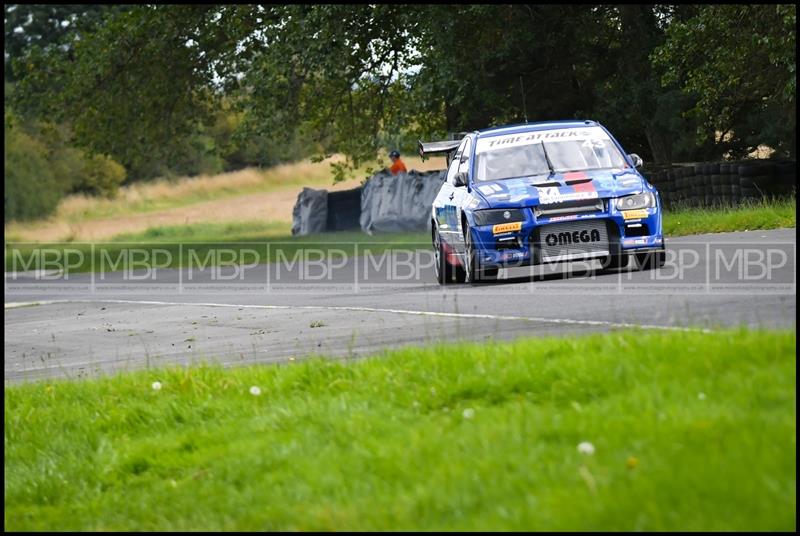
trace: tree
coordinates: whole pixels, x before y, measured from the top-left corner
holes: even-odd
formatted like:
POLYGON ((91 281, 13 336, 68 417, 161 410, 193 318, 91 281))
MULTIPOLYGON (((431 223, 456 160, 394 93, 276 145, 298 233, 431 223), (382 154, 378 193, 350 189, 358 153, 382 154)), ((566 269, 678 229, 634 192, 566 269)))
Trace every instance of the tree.
POLYGON ((663 71, 663 84, 676 84, 687 94, 697 100, 693 112, 698 116, 706 129, 718 132, 719 146, 739 156, 749 153, 762 143, 769 145, 781 155, 795 155, 796 103, 796 5, 708 5, 700 8, 695 17, 671 24, 667 31, 667 41, 653 52, 653 64, 663 71))
POLYGON ((19 87, 17 104, 20 110, 69 122, 72 126, 76 144, 98 153, 108 154, 128 168, 134 177, 144 175, 153 162, 182 158, 187 138, 204 122, 208 121, 215 97, 213 78, 226 67, 221 59, 229 48, 235 48, 237 36, 226 33, 237 28, 235 24, 217 24, 220 18, 235 16, 238 6, 183 6, 141 6, 112 15, 93 33, 73 44, 73 54, 66 55, 35 49, 15 64, 26 73, 19 87))
POLYGON ((23 4, 5 4, 4 9, 4 28, 5 78, 9 81, 16 81, 19 77, 13 70, 13 60, 24 57, 32 48, 47 50, 60 47, 64 53, 70 50, 72 42, 83 34, 91 32, 103 21, 104 17, 113 12, 125 10, 127 6, 111 5, 75 5, 61 4, 45 5, 23 4))
POLYGON ((598 119, 617 133, 625 146, 659 162, 712 154, 715 131, 734 133, 733 142, 744 146, 769 140, 784 151, 794 136, 794 6, 475 5, 378 5, 142 5, 105 15, 101 23, 58 46, 27 46, 12 63, 19 81, 13 106, 26 115, 53 118, 71 125, 76 144, 124 163, 132 179, 156 175, 165 165, 197 168, 224 155, 244 162, 244 139, 270 145, 266 151, 247 149, 260 162, 271 162, 280 154, 296 156, 299 144, 324 155, 341 151, 349 160, 335 170, 337 178, 375 156, 381 142, 408 143, 411 138, 513 122, 573 118, 598 119), (231 114, 231 122, 220 121, 222 111, 231 114), (208 136, 218 132, 220 144, 208 136))

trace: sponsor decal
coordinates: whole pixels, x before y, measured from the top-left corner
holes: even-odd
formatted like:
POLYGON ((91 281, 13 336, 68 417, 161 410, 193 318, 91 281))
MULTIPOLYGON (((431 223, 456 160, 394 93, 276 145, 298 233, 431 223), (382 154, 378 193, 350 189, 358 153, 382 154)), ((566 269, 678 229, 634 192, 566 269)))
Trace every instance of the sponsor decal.
POLYGON ((520 179, 513 179, 506 181, 505 185, 508 189, 510 196, 509 202, 520 202, 529 198, 531 194, 529 189, 529 185, 524 181, 520 179))
POLYGON ((549 223, 553 222, 566 221, 570 221, 582 219, 593 219, 605 217, 605 214, 573 214, 571 215, 554 216, 549 218, 542 218, 542 220, 549 223))
POLYGON ((521 252, 505 252, 501 257, 502 260, 507 260, 523 258, 524 254, 521 252))
POLYGON ((521 230, 522 222, 516 222, 512 223, 497 224, 492 227, 493 234, 498 234, 512 232, 521 230))
POLYGON ((626 220, 633 219, 639 219, 648 217, 647 211, 643 209, 639 210, 622 211, 623 218, 626 220))
POLYGON ((622 177, 618 179, 621 186, 629 186, 633 185, 638 184, 640 183, 640 179, 638 177, 632 176, 630 177, 622 177))
POLYGON ((456 207, 452 205, 447 205, 443 207, 436 207, 436 211, 437 221, 441 228, 450 228, 454 229, 458 228, 458 223, 457 218, 456 207))
POLYGON ((578 219, 578 215, 565 215, 563 216, 555 216, 548 219, 546 220, 550 222, 567 221, 578 219))
POLYGON ((472 209, 473 209, 477 208, 480 204, 480 199, 477 198, 473 196, 470 196, 470 199, 467 205, 467 208, 472 209))
MULTIPOLYGON (((647 238, 627 238, 623 239, 622 243, 624 246, 639 245, 646 245, 651 241, 647 238)), ((660 242, 657 240, 652 240, 653 244, 657 244, 660 242)))
POLYGON ((504 187, 496 184, 487 184, 485 185, 478 186, 478 190, 485 195, 495 197, 500 197, 508 195, 504 187))
POLYGON ((593 229, 590 231, 585 229, 580 231, 572 231, 557 232, 548 233, 544 238, 544 242, 549 246, 566 245, 595 242, 600 241, 601 239, 599 230, 593 229))
POLYGON ((476 148, 477 153, 489 150, 510 147, 534 144, 543 141, 580 140, 594 139, 595 140, 605 140, 610 139, 607 133, 600 127, 581 127, 577 128, 570 128, 546 130, 517 134, 494 136, 479 139, 476 148))
POLYGON ((592 185, 592 190, 582 191, 575 191, 574 187, 561 188, 557 187, 543 187, 537 188, 539 195, 540 204, 552 204, 575 200, 593 199, 598 198, 598 193, 592 185))

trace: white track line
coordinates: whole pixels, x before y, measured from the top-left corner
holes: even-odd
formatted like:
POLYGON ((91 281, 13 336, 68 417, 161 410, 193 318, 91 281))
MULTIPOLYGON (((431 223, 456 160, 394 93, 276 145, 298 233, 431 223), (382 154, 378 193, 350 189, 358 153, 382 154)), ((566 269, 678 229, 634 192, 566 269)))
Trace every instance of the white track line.
POLYGON ((51 300, 36 302, 5 303, 5 309, 35 305, 45 305, 67 303, 105 303, 128 304, 174 306, 193 306, 274 310, 321 310, 384 313, 425 316, 472 319, 522 321, 571 325, 599 326, 617 328, 635 328, 657 330, 712 332, 708 329, 674 326, 653 325, 593 320, 562 319, 558 318, 481 314, 456 313, 350 306, 299 306, 277 305, 253 305, 218 303, 154 301, 138 300, 100 299, 89 300, 69 299, 65 300, 51 300))

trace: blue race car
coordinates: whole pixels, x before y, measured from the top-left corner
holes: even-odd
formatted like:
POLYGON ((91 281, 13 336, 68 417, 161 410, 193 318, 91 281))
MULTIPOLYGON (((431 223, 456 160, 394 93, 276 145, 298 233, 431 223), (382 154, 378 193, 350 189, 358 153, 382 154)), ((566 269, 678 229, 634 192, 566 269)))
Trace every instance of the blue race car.
POLYGON ((635 256, 639 269, 661 267, 665 263, 661 203, 658 192, 637 170, 643 163, 638 155, 625 153, 620 145, 603 126, 593 121, 557 121, 492 128, 468 133, 458 141, 420 142, 420 155, 446 153, 448 164, 446 178, 433 204, 431 212, 432 238, 436 261, 436 275, 440 285, 455 281, 469 283, 495 279, 500 268, 569 261, 600 260, 603 271, 626 265, 631 255, 635 256))

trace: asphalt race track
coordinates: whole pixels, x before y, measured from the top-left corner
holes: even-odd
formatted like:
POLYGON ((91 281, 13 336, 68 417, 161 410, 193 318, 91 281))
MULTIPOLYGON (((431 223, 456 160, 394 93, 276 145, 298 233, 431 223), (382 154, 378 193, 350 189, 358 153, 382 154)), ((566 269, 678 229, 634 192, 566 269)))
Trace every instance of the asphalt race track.
POLYGON ((69 275, 5 273, 5 381, 12 382, 53 377, 80 377, 121 370, 209 361, 226 365, 283 362, 320 354, 337 358, 353 358, 376 353, 388 348, 450 340, 481 340, 598 331, 637 326, 647 329, 705 329, 726 326, 795 328, 796 307, 796 229, 700 235, 669 239, 667 264, 659 270, 641 271, 629 268, 601 274, 592 263, 503 270, 497 283, 440 287, 434 279, 429 250, 392 252, 382 265, 373 258, 358 256, 330 263, 272 263, 240 268, 140 271, 69 275))

